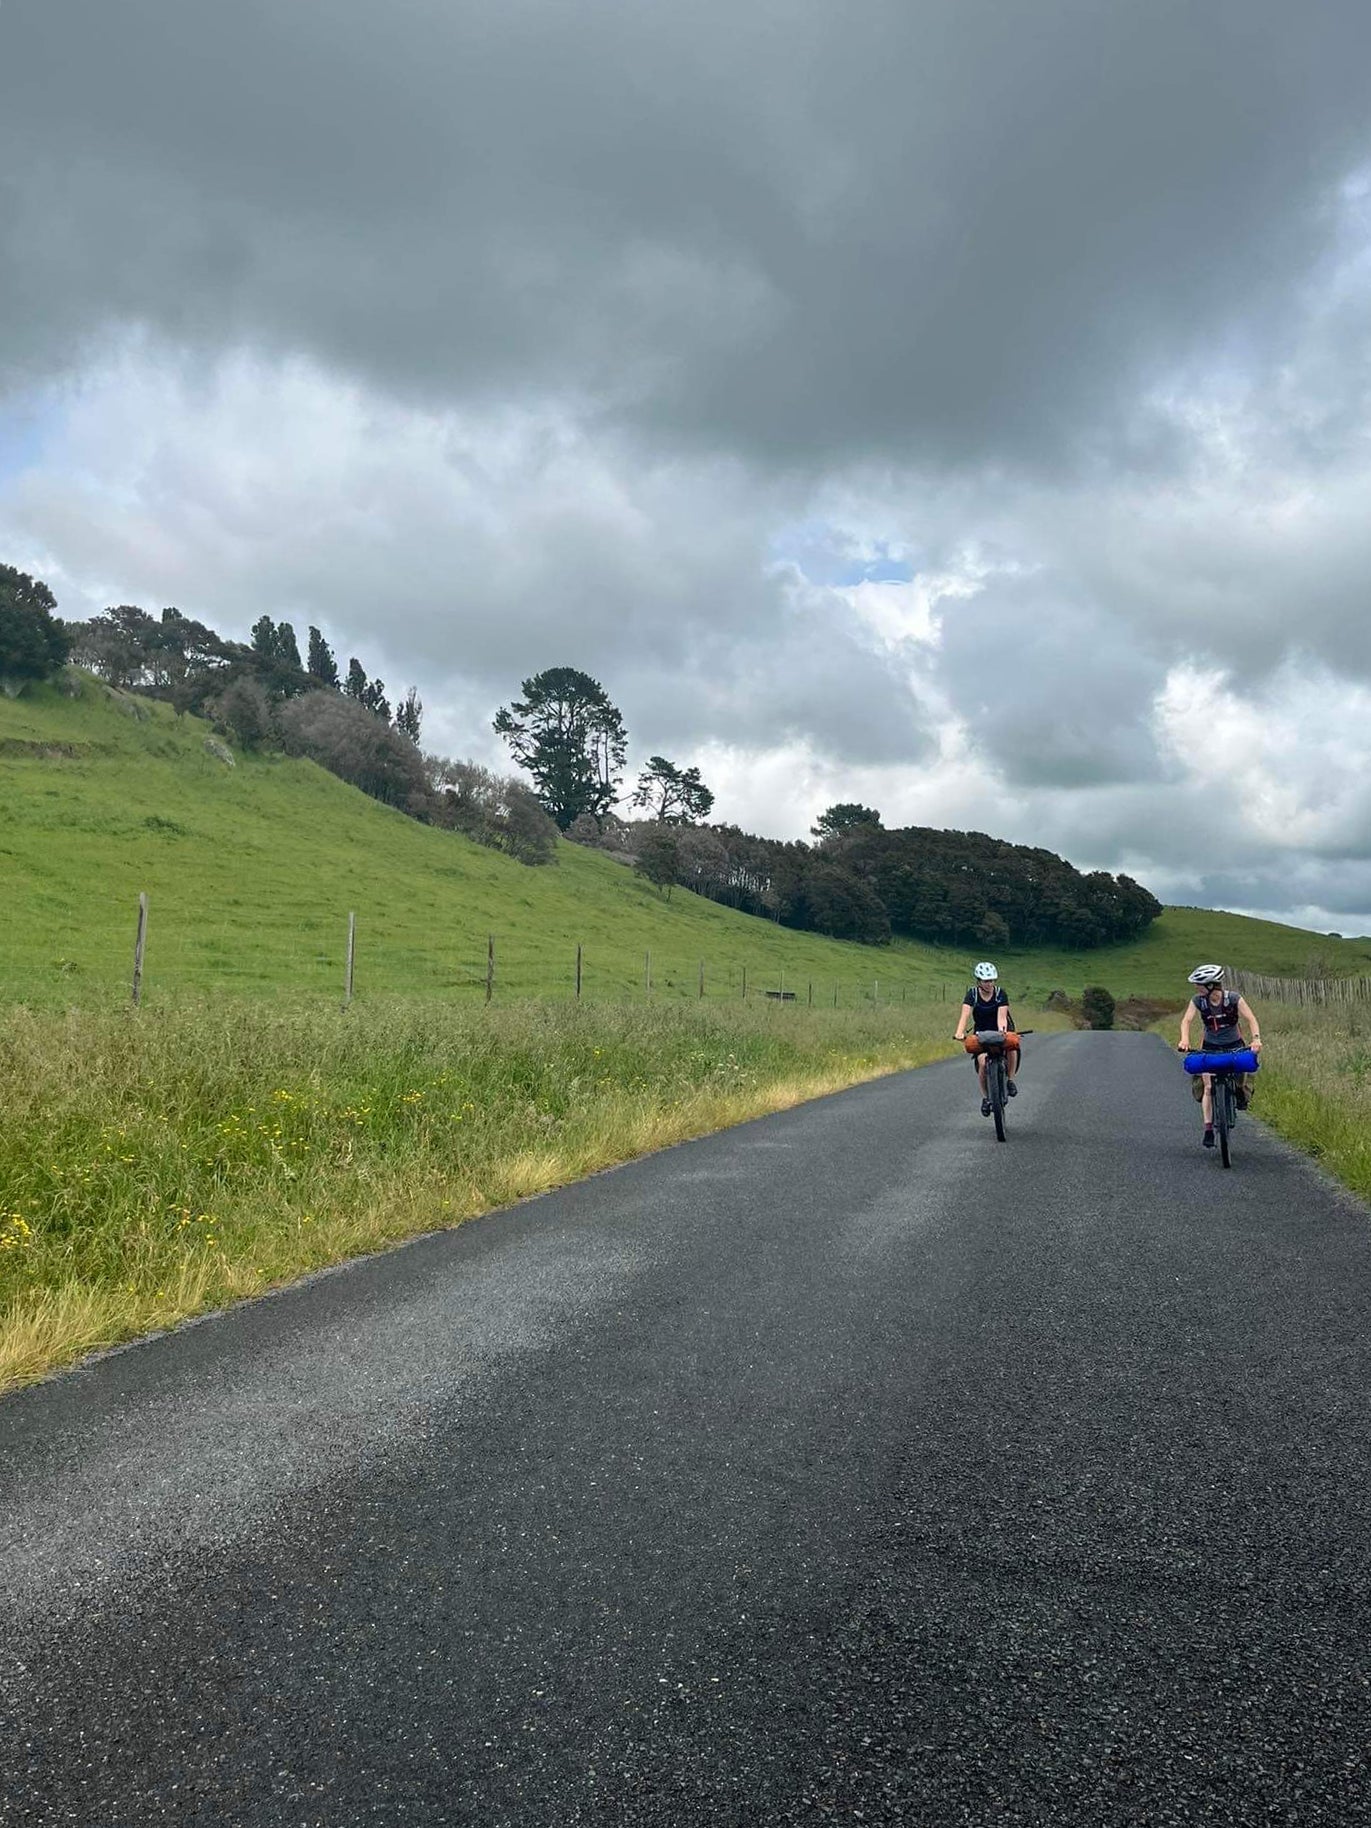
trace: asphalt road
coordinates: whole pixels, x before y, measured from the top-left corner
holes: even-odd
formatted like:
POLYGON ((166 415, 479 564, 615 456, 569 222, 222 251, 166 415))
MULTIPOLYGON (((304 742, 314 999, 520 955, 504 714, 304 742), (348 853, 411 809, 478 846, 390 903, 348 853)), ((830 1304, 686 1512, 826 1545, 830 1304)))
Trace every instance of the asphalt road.
POLYGON ((1371 1227, 1367 1216, 1251 1121, 1240 1126, 1231 1174, 1198 1149, 1198 1121, 1174 1057, 1152 1036, 1069 1035, 1034 1041, 1003 1148, 978 1112, 970 1068, 960 1058, 689 1145, 155 1341, 0 1402, 0 1821, 19 1824, 678 1824, 1350 1823, 1370 1820, 1371 1227))

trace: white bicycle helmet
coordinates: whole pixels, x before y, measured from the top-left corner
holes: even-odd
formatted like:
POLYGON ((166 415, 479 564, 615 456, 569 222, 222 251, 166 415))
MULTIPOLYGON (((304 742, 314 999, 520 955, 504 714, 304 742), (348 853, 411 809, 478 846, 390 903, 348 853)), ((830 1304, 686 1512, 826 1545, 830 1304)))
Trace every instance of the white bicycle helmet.
POLYGON ((983 961, 975 965, 973 976, 980 981, 995 981, 999 978, 996 966, 990 962, 983 961))
POLYGON ((1221 983, 1225 975, 1225 969, 1221 964, 1201 964, 1189 974, 1189 980, 1192 984, 1205 986, 1221 983))

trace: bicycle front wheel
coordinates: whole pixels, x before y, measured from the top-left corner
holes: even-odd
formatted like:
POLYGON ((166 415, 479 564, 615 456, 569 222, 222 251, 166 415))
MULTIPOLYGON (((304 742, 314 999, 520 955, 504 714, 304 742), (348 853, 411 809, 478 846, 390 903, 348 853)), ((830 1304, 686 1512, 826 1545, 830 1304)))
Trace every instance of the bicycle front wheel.
POLYGON ((988 1074, 988 1079, 996 1136, 998 1141, 1002 1143, 1006 1140, 1005 1117, 1006 1093, 1006 1071, 1003 1059, 998 1059, 992 1062, 988 1074))
POLYGON ((1231 1081, 1225 1078, 1215 1086, 1215 1120, 1218 1133, 1222 1166, 1226 1169, 1231 1168, 1231 1156, 1230 1137, 1234 1116, 1234 1095, 1231 1081))

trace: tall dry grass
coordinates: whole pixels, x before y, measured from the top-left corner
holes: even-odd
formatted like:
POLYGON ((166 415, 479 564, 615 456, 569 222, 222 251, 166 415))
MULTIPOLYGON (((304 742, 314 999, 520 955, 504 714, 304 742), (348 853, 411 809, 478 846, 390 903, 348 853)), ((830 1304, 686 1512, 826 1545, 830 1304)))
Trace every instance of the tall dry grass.
POLYGON ((343 1014, 244 1004, 53 1017, 19 1009, 0 1013, 0 1387, 35 1377, 92 1349, 126 1340, 425 1230, 449 1224, 652 1150, 945 1052, 946 1006, 815 1013, 790 1007, 573 1006, 535 1002, 481 1012, 397 1001, 343 1014))
POLYGON ((1365 1199, 1371 1200, 1371 1006, 1318 1010, 1257 1002, 1264 1045, 1253 1111, 1365 1199))

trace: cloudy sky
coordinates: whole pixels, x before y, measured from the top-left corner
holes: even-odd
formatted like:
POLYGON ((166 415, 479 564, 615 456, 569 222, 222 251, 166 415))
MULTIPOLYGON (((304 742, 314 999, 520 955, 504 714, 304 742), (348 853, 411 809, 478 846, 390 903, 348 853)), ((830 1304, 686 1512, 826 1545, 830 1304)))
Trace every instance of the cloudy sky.
POLYGON ((318 624, 396 690, 418 684, 433 747, 495 761, 489 717, 529 671, 572 663, 598 675, 626 714, 634 749, 700 763, 725 818, 795 836, 835 797, 876 803, 888 821, 972 827, 1057 848, 1083 866, 1130 869, 1168 900, 1234 907, 1346 933, 1371 929, 1371 10, 1355 0, 886 0, 309 0, 4 0, 0 8, 0 557, 47 577, 69 617, 122 601, 179 607, 238 635, 262 612, 318 624))

